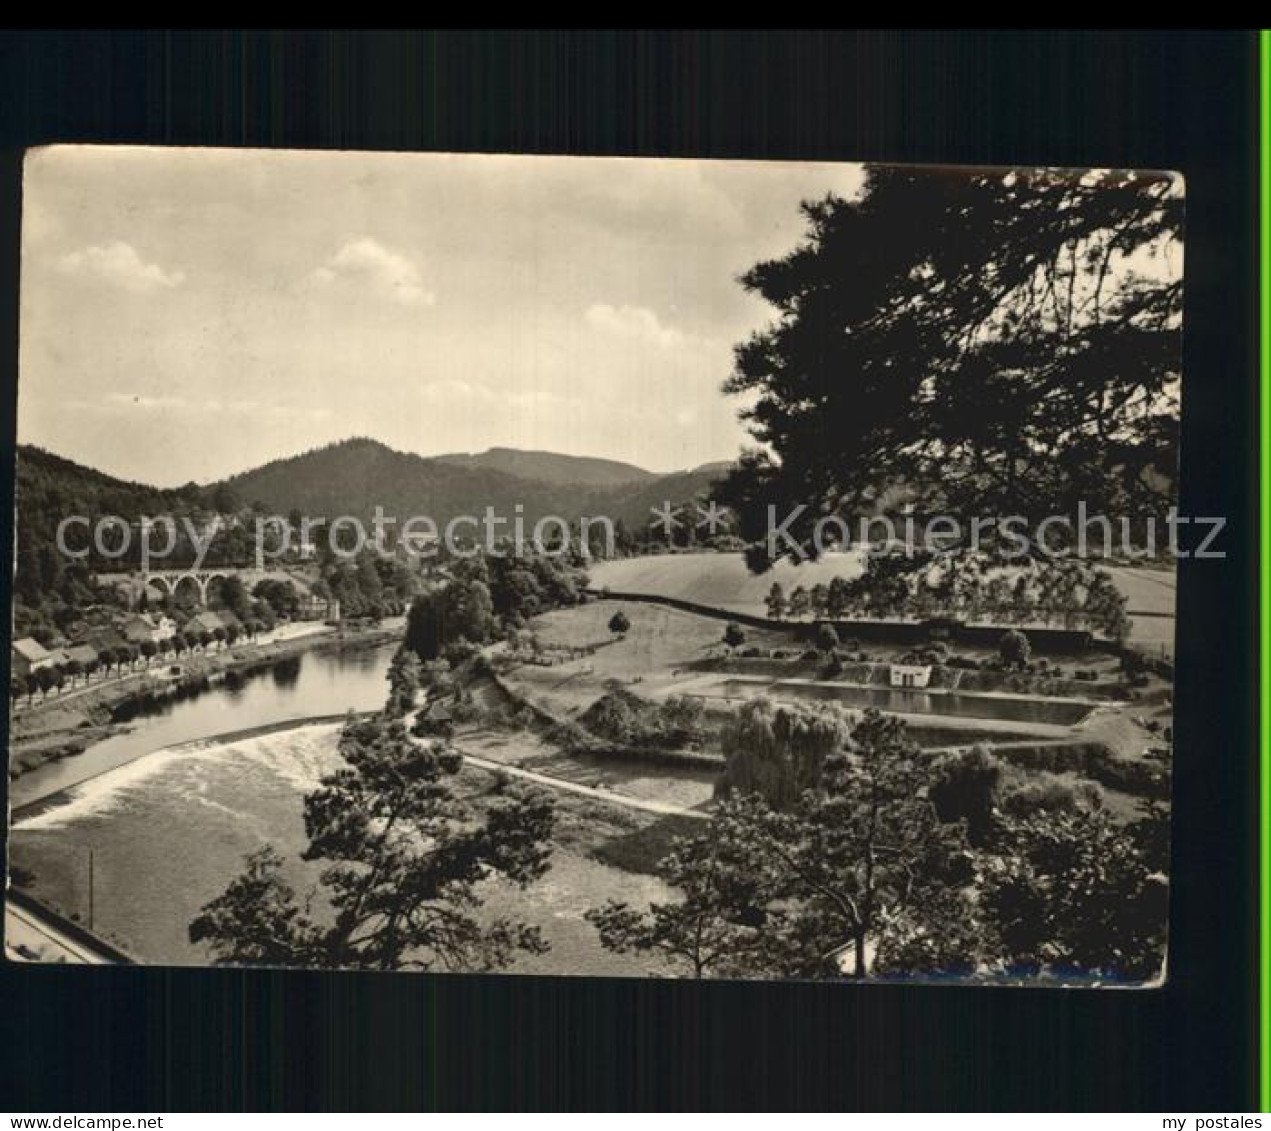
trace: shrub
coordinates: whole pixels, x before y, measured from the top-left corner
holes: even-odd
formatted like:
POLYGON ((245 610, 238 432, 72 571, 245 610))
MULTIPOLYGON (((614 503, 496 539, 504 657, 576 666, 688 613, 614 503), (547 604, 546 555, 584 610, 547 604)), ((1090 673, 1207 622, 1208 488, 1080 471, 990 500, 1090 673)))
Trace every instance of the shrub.
POLYGON ((544 736, 547 741, 566 750, 584 749, 592 744, 592 737, 588 731, 574 720, 566 719, 559 722, 547 730, 544 736))
POLYGON ((421 714, 412 725, 411 732, 415 737, 435 737, 448 738, 453 735, 453 726, 450 722, 442 720, 430 720, 421 714))
POLYGON ((1146 664, 1144 657, 1135 651, 1126 651, 1121 658, 1121 668, 1128 676, 1133 677, 1145 672, 1146 664))
POLYGON ((704 709, 699 700, 681 696, 671 696, 664 703, 655 704, 619 687, 609 691, 584 712, 579 721, 590 733, 610 742, 628 746, 660 745, 673 747, 701 738, 704 709))
POLYGON ((457 667, 477 654, 480 650, 477 646, 463 639, 459 639, 445 646, 442 654, 452 667, 457 667))
POLYGON ((945 756, 936 763, 928 792, 929 798, 939 818, 946 823, 961 820, 966 822, 968 842, 979 847, 990 839, 993 829, 993 812, 1002 775, 1002 764, 983 746, 978 745, 970 749, 945 756))
POLYGON ((1070 783, 1057 778, 1048 777, 1041 781, 1027 783, 1008 792, 1002 797, 1000 805, 1002 812, 1012 817, 1023 818, 1043 813, 1053 814, 1084 809, 1091 811, 1102 809, 1103 797, 1096 784, 1086 781, 1070 783))
POLYGON ((1018 629, 1009 629, 999 639, 999 654, 1003 663, 1018 668, 1026 667, 1031 654, 1031 645, 1026 635, 1018 629))

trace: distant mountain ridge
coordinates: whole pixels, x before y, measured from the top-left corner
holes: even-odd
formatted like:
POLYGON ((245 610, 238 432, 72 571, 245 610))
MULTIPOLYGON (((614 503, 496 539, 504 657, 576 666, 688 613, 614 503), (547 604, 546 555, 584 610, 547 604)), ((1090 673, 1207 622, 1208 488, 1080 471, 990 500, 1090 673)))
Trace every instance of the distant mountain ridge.
POLYGON ((539 450, 527 450, 504 447, 493 447, 484 452, 473 454, 457 453, 435 456, 436 460, 460 466, 493 470, 518 477, 552 483, 603 487, 641 482, 657 478, 655 473, 631 464, 600 458, 574 456, 539 450))
POLYGON ((459 515, 482 516, 488 506, 509 522, 519 514, 530 524, 549 514, 573 521, 581 515, 606 516, 635 528, 649 522, 649 508, 665 501, 680 502, 708 489, 730 465, 709 464, 695 470, 659 475, 619 462, 501 448, 476 456, 425 457, 398 451, 375 440, 357 437, 274 462, 226 479, 225 484, 246 501, 258 501, 278 514, 297 509, 308 515, 372 517, 376 506, 397 519, 426 514, 440 525, 459 515), (513 465, 533 474, 516 474, 504 469, 513 465))
POLYGON ((259 503, 272 513, 286 515, 294 509, 308 516, 332 519, 346 514, 370 522, 377 508, 397 520, 426 515, 440 525, 461 514, 483 518, 487 506, 510 524, 519 516, 529 526, 548 514, 572 521, 583 515, 621 520, 633 531, 649 523, 650 508, 707 494, 729 465, 713 464, 664 476, 617 462, 537 452, 519 466, 535 469, 536 476, 516 475, 487 464, 513 461, 523 453, 495 448, 496 458, 428 457, 398 451, 370 438, 353 438, 268 463, 217 482, 166 489, 126 481, 30 445, 17 447, 17 501, 19 528, 42 530, 72 507, 72 513, 95 514, 117 513, 125 517, 226 509, 231 498, 241 505, 259 503), (625 478, 616 482, 588 482, 588 475, 604 480, 620 472, 625 478))

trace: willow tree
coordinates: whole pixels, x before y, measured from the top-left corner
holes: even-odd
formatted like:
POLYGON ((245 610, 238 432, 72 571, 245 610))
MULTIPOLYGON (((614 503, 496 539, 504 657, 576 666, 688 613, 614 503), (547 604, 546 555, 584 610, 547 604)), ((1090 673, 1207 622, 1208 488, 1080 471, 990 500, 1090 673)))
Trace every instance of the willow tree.
POLYGON ((818 785, 826 759, 846 744, 850 726, 848 716, 838 707, 823 705, 775 704, 766 698, 746 701, 724 725, 720 741, 726 764, 716 789, 722 797, 733 793, 761 795, 774 808, 787 809, 794 805, 804 791, 818 785))
POLYGON ((773 773, 785 757, 767 757, 749 786, 734 781, 699 837, 677 841, 657 871, 680 897, 639 910, 614 900, 586 914, 607 949, 660 953, 694 976, 891 977, 905 974, 969 974, 996 948, 971 895, 972 867, 961 824, 943 824, 923 789, 930 771, 903 723, 870 708, 849 732, 827 716, 787 715, 779 722, 769 708, 748 712, 750 730, 758 739, 766 729, 768 754, 797 745, 822 753, 804 762, 807 783, 791 798, 789 770, 773 773), (777 803, 771 797, 773 784, 779 784, 777 803))

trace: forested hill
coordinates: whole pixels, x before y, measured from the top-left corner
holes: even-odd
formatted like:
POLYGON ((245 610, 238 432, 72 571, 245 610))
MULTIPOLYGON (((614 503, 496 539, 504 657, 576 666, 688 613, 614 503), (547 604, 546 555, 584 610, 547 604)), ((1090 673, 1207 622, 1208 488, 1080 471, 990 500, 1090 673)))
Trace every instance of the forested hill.
MULTIPOLYGON (((353 439, 271 463, 219 483, 166 489, 120 479, 33 446, 17 448, 18 593, 35 605, 60 584, 63 562, 53 562, 56 530, 63 517, 79 515, 92 521, 110 514, 133 524, 143 517, 192 516, 200 525, 214 515, 231 516, 253 507, 269 513, 334 518, 345 514, 371 521, 378 506, 398 521, 424 514, 441 525, 457 515, 483 516, 488 506, 510 523, 521 506, 527 532, 536 520, 550 514, 572 521, 582 515, 607 516, 636 532, 648 525, 651 508, 668 501, 678 505, 707 493, 724 468, 719 465, 610 485, 525 478, 484 466, 401 453, 370 439, 353 439)), ((213 557, 250 555, 250 546, 239 545, 251 524, 239 524, 213 546, 213 557)), ((70 535, 77 544, 84 534, 77 526, 70 535)), ((115 564, 128 567, 132 559, 124 557, 115 564)), ((561 468, 573 457, 559 456, 561 468)))
POLYGON ((502 447, 496 447, 479 454, 448 454, 435 457, 439 461, 470 468, 481 468, 502 472, 519 478, 572 486, 605 487, 645 482, 659 478, 656 474, 631 464, 605 459, 567 455, 546 451, 533 451, 502 447))
MULTIPOLYGON (((79 516, 91 522, 112 515, 132 524, 144 517, 168 515, 178 518, 189 516, 200 522, 215 511, 232 509, 222 489, 192 485, 170 490, 122 480, 36 447, 20 445, 16 454, 16 565, 14 577, 14 625, 20 636, 38 624, 48 629, 54 612, 81 607, 96 600, 91 579, 91 569, 132 564, 132 555, 114 561, 71 559, 59 552, 56 540, 58 526, 64 519, 79 516)), ((68 530, 67 540, 75 550, 88 548, 87 530, 78 524, 68 530)))
POLYGON ((223 524, 201 559, 207 564, 242 564, 254 558, 252 510, 330 520, 346 515, 370 522, 378 508, 399 523, 416 516, 428 516, 441 527, 453 517, 470 514, 480 522, 489 507, 506 522, 501 531, 510 534, 520 506, 527 536, 538 519, 551 514, 571 522, 582 516, 607 516, 637 537, 648 529, 651 508, 669 502, 680 507, 709 492, 721 469, 717 466, 611 485, 554 482, 518 477, 492 468, 402 453, 370 440, 349 440, 258 468, 220 483, 165 489, 119 479, 38 448, 22 445, 16 455, 17 544, 13 615, 16 632, 51 641, 82 617, 82 611, 104 600, 92 577, 97 570, 136 568, 142 548, 134 530, 141 519, 171 516, 182 526, 163 564, 183 567, 196 559, 196 550, 181 520, 188 518, 201 532, 214 517, 223 524), (88 525, 76 524, 67 531, 71 548, 88 554, 69 558, 59 551, 56 539, 59 522, 78 515, 93 525, 110 515, 134 528, 103 530, 107 553, 92 551, 88 525))
POLYGON ((426 515, 440 523, 460 514, 480 514, 490 505, 502 516, 513 516, 515 504, 522 503, 527 520, 551 513, 560 513, 577 490, 568 486, 527 480, 488 467, 463 465, 396 451, 374 440, 358 438, 346 440, 288 458, 277 460, 229 479, 226 484, 243 499, 261 504, 269 511, 286 514, 293 510, 330 520, 343 514, 369 520, 378 505, 386 515, 401 519, 414 515, 426 515))
MULTIPOLYGON (((108 515, 117 516, 128 522, 164 514, 176 516, 201 515, 233 508, 222 490, 190 484, 176 489, 163 489, 136 482, 122 480, 36 447, 19 445, 16 458, 17 558, 19 581, 31 577, 32 559, 53 545, 58 526, 65 517, 80 516, 92 520, 108 515)), ((73 533, 83 536, 78 526, 73 533)))
POLYGON ((370 519, 376 506, 399 520, 424 514, 441 524, 458 515, 483 515, 487 506, 511 521, 519 503, 527 523, 549 514, 572 520, 582 514, 607 515, 634 528, 648 523, 650 506, 666 501, 680 502, 707 488, 721 474, 720 465, 664 476, 645 473, 643 478, 610 484, 595 482, 629 466, 542 453, 515 453, 528 459, 465 457, 425 457, 396 451, 372 439, 351 439, 264 466, 231 478, 224 485, 245 501, 262 503, 269 511, 285 514, 296 508, 306 515, 332 517, 344 514, 370 519), (490 464, 520 466, 551 478, 513 475, 490 464), (569 466, 578 467, 578 477, 569 478, 564 474, 569 466))
POLYGON ((91 514, 117 513, 127 518, 164 513, 184 513, 194 509, 211 509, 215 508, 214 489, 191 484, 176 489, 166 489, 120 479, 34 446, 21 444, 17 449, 16 472, 16 494, 23 510, 46 519, 53 519, 53 512, 91 514))

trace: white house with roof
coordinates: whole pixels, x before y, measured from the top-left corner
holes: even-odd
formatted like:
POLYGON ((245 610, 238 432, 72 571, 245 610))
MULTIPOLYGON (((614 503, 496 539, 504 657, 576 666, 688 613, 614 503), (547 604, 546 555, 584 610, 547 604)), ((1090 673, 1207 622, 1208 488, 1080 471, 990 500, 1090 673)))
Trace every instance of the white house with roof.
POLYGON ((158 644, 167 641, 175 634, 176 628, 175 621, 165 615, 156 615, 135 613, 127 617, 119 624, 119 628, 128 641, 138 644, 148 641, 158 644))
POLYGON ((13 642, 11 650, 11 666, 14 674, 25 676, 37 671, 51 666, 58 661, 56 655, 46 650, 35 638, 25 637, 13 642))
POLYGON ((929 686, 932 670, 931 665, 894 663, 890 665, 890 683, 892 687, 905 688, 925 688, 929 686))

